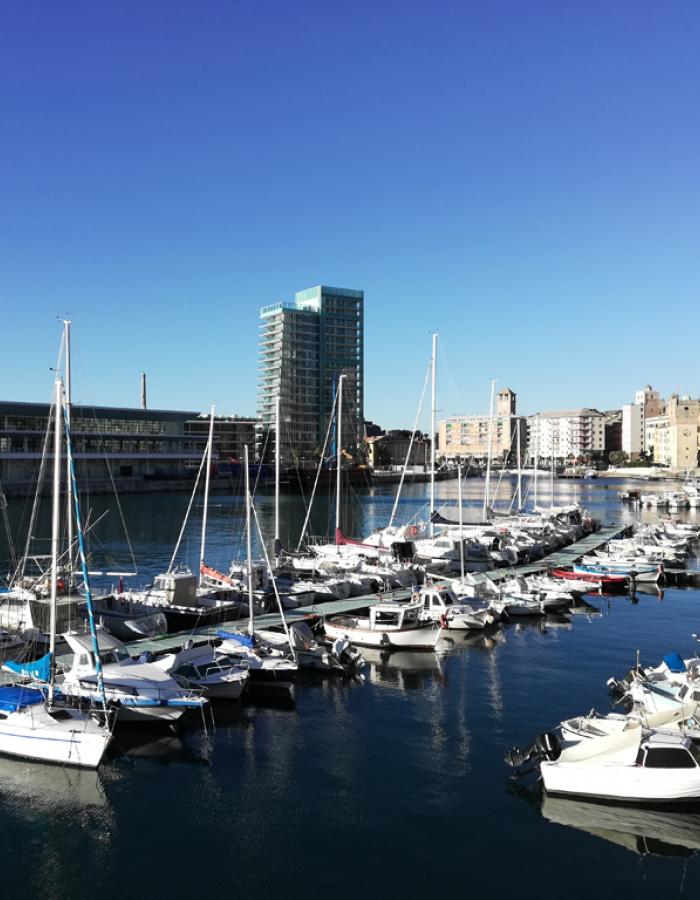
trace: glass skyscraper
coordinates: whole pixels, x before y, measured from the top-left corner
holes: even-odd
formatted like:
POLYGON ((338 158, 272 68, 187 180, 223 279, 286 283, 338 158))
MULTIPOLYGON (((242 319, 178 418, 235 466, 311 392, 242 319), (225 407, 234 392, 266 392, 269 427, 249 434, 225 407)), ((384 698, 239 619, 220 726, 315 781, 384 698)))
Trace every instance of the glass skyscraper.
POLYGON ((363 311, 364 295, 362 291, 324 286, 318 286, 296 293, 294 304, 280 303, 261 308, 258 389, 258 413, 261 423, 260 451, 266 436, 275 430, 275 400, 280 396, 282 421, 280 446, 284 465, 315 459, 325 440, 338 377, 341 373, 345 375, 343 394, 343 444, 345 448, 356 446, 362 440, 364 396, 363 371, 363 311))

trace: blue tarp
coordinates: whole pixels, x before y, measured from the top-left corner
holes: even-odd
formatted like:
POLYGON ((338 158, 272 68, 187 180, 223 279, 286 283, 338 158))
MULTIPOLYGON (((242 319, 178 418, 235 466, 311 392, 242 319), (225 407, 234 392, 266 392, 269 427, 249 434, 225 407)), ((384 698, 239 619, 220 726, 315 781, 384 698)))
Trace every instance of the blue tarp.
POLYGON ((671 672, 676 673, 681 673, 686 671, 686 666, 681 656, 675 651, 664 656, 663 661, 671 672))
POLYGON ((26 706, 35 705, 44 701, 44 694, 39 690, 30 688, 6 686, 8 687, 0 687, 0 710, 7 712, 13 712, 26 706))
POLYGON ((19 676, 37 681, 48 682, 50 675, 50 654, 47 654, 38 660, 32 662, 20 664, 10 660, 6 661, 2 666, 3 669, 19 676))
POLYGON ((220 628, 217 632, 217 636, 223 639, 233 640, 244 646, 251 647, 255 646, 253 637, 242 633, 232 632, 226 631, 220 628))

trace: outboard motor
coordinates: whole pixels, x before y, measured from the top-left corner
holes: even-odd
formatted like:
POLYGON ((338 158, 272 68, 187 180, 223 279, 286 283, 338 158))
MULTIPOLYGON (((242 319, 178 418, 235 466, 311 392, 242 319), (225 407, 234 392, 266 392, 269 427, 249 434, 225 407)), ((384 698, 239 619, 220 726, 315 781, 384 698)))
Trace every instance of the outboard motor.
MULTIPOLYGON (((514 769, 519 769, 527 763, 537 764, 542 761, 554 761, 560 757, 562 747, 559 737, 553 732, 546 732, 537 736, 533 744, 528 749, 513 748, 505 753, 505 762, 514 769)), ((528 774, 527 771, 519 774, 528 774)))
POLYGON ((631 668, 624 677, 619 680, 611 677, 606 683, 609 691, 616 700, 620 700, 627 695, 633 682, 639 680, 644 680, 640 671, 636 668, 631 668))

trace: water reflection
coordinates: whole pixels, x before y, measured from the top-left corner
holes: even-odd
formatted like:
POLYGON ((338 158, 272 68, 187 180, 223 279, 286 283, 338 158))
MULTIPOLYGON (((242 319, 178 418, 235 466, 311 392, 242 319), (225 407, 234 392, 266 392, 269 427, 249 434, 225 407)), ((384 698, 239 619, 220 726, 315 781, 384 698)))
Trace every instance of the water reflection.
POLYGON ((401 651, 388 652, 373 648, 363 648, 363 655, 367 663, 365 673, 369 683, 397 689, 402 692, 425 688, 434 683, 445 686, 444 661, 438 653, 401 651))
POLYGON ((616 805, 609 805, 567 798, 551 796, 543 792, 541 810, 543 816, 550 822, 581 830, 643 856, 648 855, 671 857, 677 856, 688 857, 695 855, 700 849, 700 813, 669 809, 653 810, 616 805))
POLYGON ((69 814, 76 823, 84 823, 84 814, 97 810, 102 817, 109 814, 109 805, 105 788, 106 775, 101 772, 17 760, 0 756, 0 805, 9 807, 13 813, 30 821, 34 820, 38 813, 49 812, 53 815, 69 814))

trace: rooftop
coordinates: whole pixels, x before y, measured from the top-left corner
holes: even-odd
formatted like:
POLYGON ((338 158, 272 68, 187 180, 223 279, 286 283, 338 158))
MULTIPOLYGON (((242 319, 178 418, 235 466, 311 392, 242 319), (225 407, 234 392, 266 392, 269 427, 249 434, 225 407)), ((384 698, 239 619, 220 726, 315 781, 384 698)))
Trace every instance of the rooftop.
POLYGON ((581 408, 555 411, 545 411, 528 416, 528 418, 553 418, 576 417, 601 416, 605 414, 594 408, 581 408))

